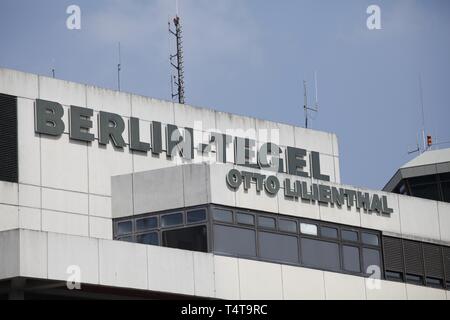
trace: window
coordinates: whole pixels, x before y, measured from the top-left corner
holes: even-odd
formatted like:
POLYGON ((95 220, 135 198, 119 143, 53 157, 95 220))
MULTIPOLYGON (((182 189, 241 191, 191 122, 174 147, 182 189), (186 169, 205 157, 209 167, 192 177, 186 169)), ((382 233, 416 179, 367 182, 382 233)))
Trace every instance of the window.
POLYGON ((363 232, 361 237, 363 243, 369 245, 378 246, 379 244, 379 240, 378 235, 371 233, 369 233, 363 232))
POLYGON ((305 234, 317 236, 317 226, 313 224, 301 223, 300 226, 300 230, 302 234, 305 234))
POLYGON ((200 210, 188 211, 187 214, 187 222, 188 224, 192 223, 196 223, 201 222, 206 220, 206 211, 203 209, 198 209, 200 210))
POLYGON ((233 219, 232 212, 228 210, 224 210, 216 208, 213 210, 214 220, 229 223, 233 223, 233 219))
POLYGON ((214 235, 214 251, 217 252, 227 254, 243 256, 256 256, 256 248, 255 231, 250 229, 227 226, 219 225, 214 225, 213 231, 214 235))
POLYGON ((403 276, 401 272, 389 271, 385 271, 386 279, 390 280, 399 281, 403 281, 403 276))
POLYGON ((298 263, 299 258, 298 247, 298 240, 296 236, 291 236, 285 235, 266 232, 259 232, 258 234, 260 253, 259 251, 261 257, 264 258, 277 261, 298 263))
POLYGON ((207 252, 207 243, 206 226, 202 225, 200 226, 195 226, 172 230, 167 230, 162 232, 162 245, 168 247, 183 249, 187 250, 196 251, 207 252))
POLYGON ((339 247, 337 243, 330 242, 317 240, 313 239, 302 238, 301 243, 302 261, 305 266, 320 268, 328 270, 336 271, 340 269, 339 254, 339 247))
POLYGON ((139 243, 151 245, 157 245, 159 244, 158 233, 156 232, 150 232, 152 233, 148 233, 137 235, 136 238, 136 242, 139 243))
POLYGON ((374 268, 378 267, 381 273, 381 263, 380 254, 379 250, 371 249, 367 248, 363 248, 362 250, 363 256, 363 272, 367 274, 373 274, 376 269, 374 268))
POLYGON ((361 272, 360 263, 359 248, 351 246, 347 246, 345 244, 342 248, 343 256, 343 268, 348 271, 355 272, 361 272))
POLYGON ((406 282, 416 284, 423 284, 422 277, 417 275, 411 274, 406 274, 406 282))
POLYGON ((262 216, 259 216, 258 219, 258 225, 260 228, 271 229, 275 229, 275 218, 266 217, 262 216))
POLYGON ((294 233, 297 233, 297 222, 292 220, 280 219, 279 220, 279 230, 282 231, 294 233))
POLYGON ((338 232, 336 228, 328 227, 321 226, 321 236, 324 237, 333 239, 337 239, 338 235, 338 232))
POLYGON ((356 231, 346 230, 342 230, 341 233, 342 240, 348 241, 352 241, 354 242, 358 241, 358 233, 356 231))
POLYGON ((254 216, 250 214, 238 212, 237 214, 236 212, 236 219, 237 223, 249 225, 254 225, 254 216))
POLYGON ((426 280, 427 287, 428 286, 439 288, 442 288, 443 286, 443 281, 440 279, 429 277, 427 277, 426 280))
POLYGON ((121 222, 118 222, 117 227, 117 235, 121 235, 131 233, 132 231, 132 221, 125 221, 121 222))
POLYGON ((121 241, 129 242, 133 242, 133 237, 131 236, 126 236, 122 237, 119 237, 118 240, 121 241))
POLYGON ((136 231, 142 231, 157 228, 158 224, 157 223, 157 217, 146 217, 148 218, 137 219, 136 222, 136 231))
POLYGON ((168 214, 161 216, 161 227, 166 227, 179 225, 183 224, 183 216, 181 212, 180 213, 168 214))

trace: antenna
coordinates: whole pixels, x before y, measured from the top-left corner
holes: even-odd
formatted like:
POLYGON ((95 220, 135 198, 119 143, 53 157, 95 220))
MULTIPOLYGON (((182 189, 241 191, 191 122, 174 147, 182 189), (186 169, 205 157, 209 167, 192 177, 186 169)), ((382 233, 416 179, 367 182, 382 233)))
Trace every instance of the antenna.
POLYGON ((420 99, 421 106, 422 124, 422 132, 423 148, 424 152, 426 150, 425 131, 425 121, 424 110, 423 95, 422 80, 420 72, 419 75, 419 81, 420 99))
POLYGON ((118 46, 118 62, 117 67, 118 79, 117 77, 118 83, 118 91, 120 91, 121 90, 120 81, 121 62, 121 44, 119 41, 118 46))
MULTIPOLYGON (((178 13, 173 20, 175 28, 175 32, 171 30, 171 25, 170 20, 168 24, 169 28, 169 33, 175 36, 176 40, 176 54, 170 54, 170 63, 172 67, 176 70, 177 75, 171 76, 171 85, 173 89, 173 84, 175 84, 177 88, 177 93, 171 92, 172 100, 176 97, 178 97, 178 101, 181 105, 185 103, 184 77, 183 53, 182 40, 182 29, 178 13)), ((177 9, 176 7, 177 13, 178 11, 178 2, 176 2, 177 9)))
POLYGON ((318 98, 317 79, 317 75, 315 71, 314 75, 315 87, 315 101, 314 106, 308 106, 307 95, 307 87, 306 82, 307 81, 303 80, 304 94, 304 110, 305 124, 305 128, 308 128, 308 119, 309 115, 307 111, 318 112, 318 98))
POLYGON ((52 77, 55 78, 55 60, 53 57, 52 62, 52 67, 51 71, 52 73, 52 77))

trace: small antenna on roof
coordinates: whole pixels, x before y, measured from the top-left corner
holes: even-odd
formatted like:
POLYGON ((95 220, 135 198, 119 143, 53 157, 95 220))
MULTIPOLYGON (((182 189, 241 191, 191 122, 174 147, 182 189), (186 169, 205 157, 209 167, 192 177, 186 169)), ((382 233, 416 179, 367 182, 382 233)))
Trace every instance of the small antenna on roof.
POLYGON ((117 68, 118 78, 117 76, 118 84, 118 91, 120 91, 121 90, 120 81, 121 62, 121 44, 119 41, 118 46, 118 61, 117 68))
POLYGON ((318 98, 317 79, 317 74, 315 71, 314 75, 315 87, 315 101, 314 106, 308 106, 307 95, 307 88, 305 79, 303 82, 304 92, 304 108, 305 124, 305 128, 308 128, 308 120, 309 116, 308 112, 310 111, 314 112, 318 112, 318 98))
POLYGON ((176 15, 173 21, 175 27, 175 31, 171 31, 171 25, 170 20, 168 23, 169 33, 175 36, 176 42, 176 54, 170 54, 170 63, 172 67, 176 70, 176 75, 171 76, 171 84, 172 90, 171 94, 172 100, 177 97, 180 104, 185 104, 185 99, 184 92, 185 94, 184 81, 184 63, 183 58, 182 35, 182 29, 179 15, 178 14, 178 1, 176 1, 176 15), (173 84, 175 84, 177 88, 176 93, 173 90, 173 84))
POLYGON ((52 67, 51 71, 52 73, 52 77, 55 78, 55 60, 53 57, 52 62, 52 67))

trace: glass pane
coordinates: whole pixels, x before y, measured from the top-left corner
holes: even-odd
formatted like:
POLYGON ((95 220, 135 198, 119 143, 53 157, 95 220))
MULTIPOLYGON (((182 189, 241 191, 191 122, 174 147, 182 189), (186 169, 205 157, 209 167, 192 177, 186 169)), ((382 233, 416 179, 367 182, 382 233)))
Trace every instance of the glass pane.
POLYGON ((248 229, 235 227, 218 225, 214 225, 214 252, 236 255, 252 256, 256 256, 256 248, 255 231, 248 229))
POLYGON ((236 219, 237 223, 245 224, 250 225, 254 225, 254 216, 250 214, 242 213, 238 212, 237 214, 236 212, 236 219))
POLYGON ((232 223, 233 223, 232 211, 220 209, 215 208, 213 212, 214 218, 214 220, 223 222, 232 223))
POLYGON ((206 220, 206 211, 203 209, 198 209, 200 210, 196 210, 187 212, 187 223, 194 223, 204 221, 206 220))
POLYGON ((175 213, 173 214, 169 214, 161 216, 161 225, 162 227, 166 227, 170 226, 179 225, 183 223, 183 218, 182 213, 175 213))
POLYGON ((157 228, 157 217, 150 217, 146 218, 138 219, 136 222, 136 230, 139 231, 157 228))
POLYGON ((293 262, 298 263, 299 256, 298 251, 298 240, 296 236, 292 236, 277 234, 266 232, 258 232, 259 237, 260 253, 259 253, 261 257, 269 260, 287 262, 293 262))
POLYGON ((338 232, 336 228, 326 227, 322 226, 321 229, 321 236, 324 237, 336 239, 338 236, 338 232))
POLYGON ((437 183, 433 184, 429 184, 412 186, 411 187, 412 196, 428 199, 433 200, 440 200, 438 188, 437 183))
POLYGON ((275 229, 275 220, 274 218, 264 217, 260 216, 259 218, 258 216, 258 226, 264 228, 271 229, 275 229))
POLYGON ((442 182, 441 184, 443 195, 443 201, 450 202, 450 182, 442 182))
POLYGON ((133 232, 132 231, 132 221, 125 221, 123 222, 118 222, 117 227, 117 235, 121 235, 129 233, 133 232))
POLYGON ((440 288, 443 287, 443 280, 440 279, 427 277, 426 280, 426 284, 427 286, 436 287, 440 288))
POLYGON ((162 245, 166 247, 177 248, 181 249, 194 251, 207 252, 207 233, 205 224, 199 226, 189 227, 173 230, 162 231, 162 245))
POLYGON ((377 267, 381 272, 381 266, 380 251, 372 249, 367 248, 363 248, 362 250, 363 256, 363 272, 367 274, 373 274, 377 267))
POLYGON ((297 222, 292 220, 279 219, 279 230, 282 231, 288 232, 297 233, 297 222))
POLYGON ((351 246, 345 246, 344 244, 343 249, 343 266, 345 270, 353 272, 360 272, 360 263, 359 248, 351 246))
POLYGON ((124 236, 126 237, 121 237, 116 240, 128 242, 133 242, 132 236, 124 236))
POLYGON ((422 277, 420 276, 415 275, 411 274, 406 274, 406 282, 418 284, 422 284, 422 277))
POLYGON ((314 267, 329 270, 336 271, 340 269, 339 253, 339 249, 338 244, 334 243, 312 239, 301 238, 301 243, 302 263, 306 266, 314 267))
POLYGON ((317 226, 313 224, 300 223, 300 229, 301 233, 306 234, 317 236, 317 226))
POLYGON ((358 241, 358 235, 356 231, 344 230, 342 230, 341 233, 342 240, 353 241, 358 241))
POLYGON ((150 232, 152 233, 141 234, 136 236, 136 242, 139 243, 151 245, 159 245, 158 234, 157 232, 150 232))
POLYGON ((378 246, 379 244, 379 240, 378 235, 370 233, 364 233, 363 231, 361 238, 362 236, 362 241, 364 244, 378 246))
POLYGON ((386 271, 386 278, 390 280, 402 281, 403 279, 402 273, 398 272, 390 271, 386 271))

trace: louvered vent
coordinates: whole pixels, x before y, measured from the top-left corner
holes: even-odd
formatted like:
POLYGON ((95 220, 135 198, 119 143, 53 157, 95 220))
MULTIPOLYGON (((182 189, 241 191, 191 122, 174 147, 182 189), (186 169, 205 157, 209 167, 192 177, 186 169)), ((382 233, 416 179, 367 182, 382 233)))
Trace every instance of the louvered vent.
POLYGON ((383 237, 383 248, 385 263, 386 270, 400 272, 404 272, 403 251, 401 239, 394 238, 388 237, 383 237))
POLYGON ((445 267, 445 271, 447 282, 450 282, 450 247, 444 247, 443 249, 444 263, 445 267))
POLYGON ((444 269, 442 261, 442 250, 440 246, 429 244, 423 243, 424 256, 425 266, 425 270, 427 277, 433 277, 441 279, 445 278, 444 277, 444 269))
POLYGON ((18 159, 17 136, 17 98, 14 96, 0 94, 0 181, 18 182, 18 159))
POLYGON ((403 241, 404 247, 404 253, 405 259, 406 273, 418 275, 424 276, 423 255, 421 243, 413 241, 405 240, 403 241))

